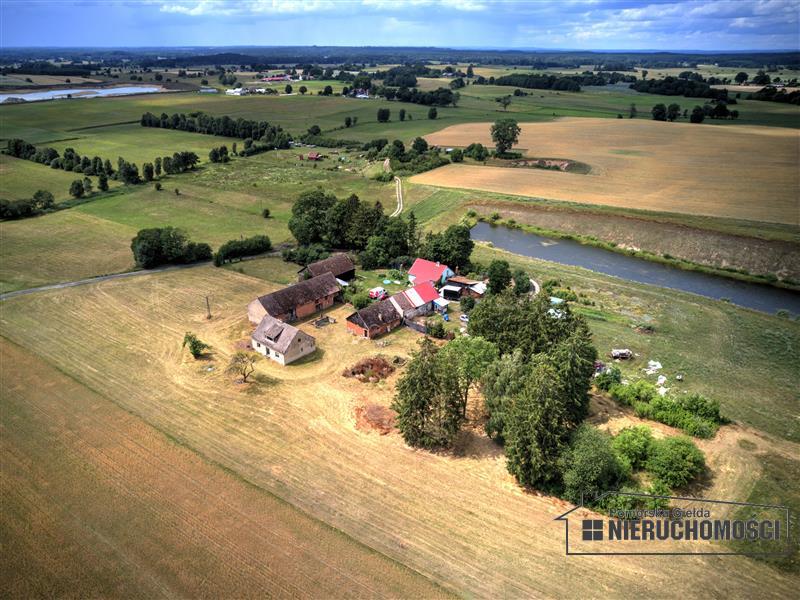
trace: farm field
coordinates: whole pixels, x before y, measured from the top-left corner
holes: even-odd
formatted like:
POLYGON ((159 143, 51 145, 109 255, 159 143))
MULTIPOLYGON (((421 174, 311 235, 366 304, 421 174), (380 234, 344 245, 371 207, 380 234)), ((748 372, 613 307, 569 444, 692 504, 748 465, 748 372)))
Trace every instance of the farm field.
MULTIPOLYGON (((15 158, 4 154, 0 154, 0 198, 12 200, 14 199, 29 198, 37 191, 41 189, 51 192, 56 202, 70 199, 69 190, 70 184, 76 179, 82 179, 83 175, 52 168, 34 162, 15 158)), ((113 189, 119 185, 114 180, 109 180, 109 187, 113 189)), ((92 180, 96 183, 96 179, 92 180)))
POLYGON ((70 147, 82 156, 99 156, 104 159, 109 159, 116 169, 117 158, 121 157, 138 165, 141 173, 142 162, 152 162, 158 156, 170 156, 177 151, 194 151, 202 161, 207 163, 209 150, 225 144, 230 150, 235 141, 241 146, 243 141, 237 139, 156 128, 145 128, 137 123, 93 128, 73 133, 71 137, 47 144, 63 154, 64 149, 70 147))
MULTIPOLYGON (((454 592, 488 596, 591 595, 595 589, 626 589, 626 595, 688 593, 700 584, 713 595, 755 595, 769 579, 771 594, 787 596, 797 586, 797 577, 738 556, 723 561, 695 558, 681 563, 680 577, 672 570, 654 570, 648 557, 592 557, 579 561, 564 561, 562 524, 551 521, 568 505, 549 497, 523 492, 506 471, 500 450, 475 427, 464 432, 451 453, 432 453, 408 449, 397 434, 380 435, 359 425, 354 411, 368 404, 388 405, 395 378, 371 386, 340 376, 343 367, 378 353, 407 356, 420 336, 401 328, 377 344, 348 335, 342 322, 349 309, 340 306, 329 312, 338 322, 322 329, 300 325, 317 337, 320 353, 286 369, 262 360, 254 384, 238 387, 219 367, 250 330, 243 307, 254 296, 276 288, 275 284, 224 269, 198 268, 5 300, 0 327, 1 336, 30 350, 62 373, 190 449, 385 555, 408 566, 454 592), (179 346, 187 329, 214 347, 212 361, 196 363, 179 346), (213 318, 206 321, 203 296, 210 292, 213 318)), ((677 293, 667 302, 658 291, 577 270, 524 261, 535 277, 560 276, 573 288, 595 294, 600 304, 590 322, 602 353, 611 342, 629 343, 645 359, 656 356, 670 369, 679 367, 704 386, 729 381, 716 391, 727 414, 783 438, 798 440, 797 425, 786 420, 796 402, 790 391, 796 365, 786 362, 787 348, 798 347, 800 325, 677 293), (656 335, 638 335, 629 324, 647 314, 655 318, 656 335), (734 369, 743 360, 751 365, 744 384, 734 369), (719 334, 728 335, 730 344, 718 345, 719 334), (691 337, 693 344, 674 343, 691 337)), ((717 439, 702 443, 715 477, 708 492, 726 490, 728 497, 746 496, 759 468, 756 457, 738 448, 734 429, 717 439), (739 478, 741 472, 752 472, 752 478, 739 478)), ((762 446, 797 453, 797 445, 757 435, 744 426, 740 434, 762 446)), ((42 368, 17 381, 50 381, 52 370, 42 368)), ((42 423, 23 438, 28 448, 39 440, 42 423)), ((604 418, 609 428, 632 417, 612 414, 604 418)), ((480 247, 475 258, 482 261, 501 254, 480 247)), ((96 413, 105 411, 99 400, 90 403, 96 413)), ((59 401, 51 393, 35 403, 59 401)))
POLYGON ((412 595, 423 597, 446 597, 446 592, 429 581, 202 458, 26 350, 0 338, 3 409, 0 413, 0 449, 3 454, 0 483, 4 506, 0 520, 4 551, 0 575, 5 593, 18 597, 119 596, 134 590, 149 597, 201 596, 274 597, 364 597, 412 595))
MULTIPOLYGON (((635 120, 563 119, 554 123, 523 123, 518 148, 529 156, 575 160, 589 164, 593 170, 587 175, 537 169, 490 167, 466 164, 453 164, 412 177, 414 183, 460 188, 471 188, 497 192, 639 209, 676 212, 800 225, 800 199, 797 195, 800 179, 796 167, 800 158, 797 132, 793 129, 744 127, 731 128, 635 120), (714 167, 709 169, 708 148, 714 148, 714 167)), ((472 123, 447 128, 426 137, 431 144, 462 147, 474 142, 491 143, 489 123, 472 123)))
MULTIPOLYGON (((30 287, 128 270, 134 266, 129 244, 139 229, 168 225, 184 229, 192 240, 210 243, 214 248, 231 239, 266 233, 275 246, 292 240, 288 225, 292 204, 300 193, 320 187, 339 196, 347 196, 354 193, 367 200, 381 202, 387 215, 396 205, 394 186, 367 179, 360 174, 361 164, 341 163, 354 172, 327 169, 334 163, 335 156, 319 165, 296 160, 297 151, 280 151, 234 160, 226 164, 206 164, 195 172, 161 178, 164 190, 156 191, 152 184, 120 187, 112 194, 102 195, 69 209, 26 220, 0 222, 0 293, 30 287), (272 213, 268 220, 260 215, 265 207, 272 213)), ((37 176, 66 175, 65 191, 77 176, 30 162, 4 157, 15 170, 37 176)), ((28 196, 44 184, 26 182, 15 174, 15 180, 31 187, 28 196)), ((421 188, 408 198, 431 193, 431 189, 421 188)), ((46 186, 55 194, 60 188, 46 186)), ((212 140, 220 138, 195 135, 212 140)))

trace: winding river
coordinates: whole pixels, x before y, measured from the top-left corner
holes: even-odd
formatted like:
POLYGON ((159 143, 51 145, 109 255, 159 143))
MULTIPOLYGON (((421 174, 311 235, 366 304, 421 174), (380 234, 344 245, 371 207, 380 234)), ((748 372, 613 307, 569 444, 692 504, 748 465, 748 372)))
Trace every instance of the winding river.
POLYGON ((800 313, 800 293, 763 284, 745 282, 714 275, 684 270, 636 257, 582 244, 572 240, 552 239, 519 230, 479 222, 471 231, 471 237, 477 241, 491 242, 495 247, 517 254, 572 266, 577 266, 631 281, 689 292, 715 299, 727 299, 733 304, 773 314, 778 310, 785 309, 796 315, 800 313))

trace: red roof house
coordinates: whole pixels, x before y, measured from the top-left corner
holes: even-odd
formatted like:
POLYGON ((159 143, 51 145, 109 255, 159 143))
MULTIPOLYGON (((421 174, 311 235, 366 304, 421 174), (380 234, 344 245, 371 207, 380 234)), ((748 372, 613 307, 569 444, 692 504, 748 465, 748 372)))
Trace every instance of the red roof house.
POLYGON ((395 294, 389 298, 399 314, 405 318, 409 318, 430 313, 433 309, 433 301, 439 298, 439 294, 430 281, 426 281, 411 288, 395 294))
POLYGON ((426 282, 431 282, 437 285, 444 283, 447 279, 455 274, 449 267, 440 263, 429 261, 425 259, 417 258, 408 273, 409 281, 416 284, 426 282))

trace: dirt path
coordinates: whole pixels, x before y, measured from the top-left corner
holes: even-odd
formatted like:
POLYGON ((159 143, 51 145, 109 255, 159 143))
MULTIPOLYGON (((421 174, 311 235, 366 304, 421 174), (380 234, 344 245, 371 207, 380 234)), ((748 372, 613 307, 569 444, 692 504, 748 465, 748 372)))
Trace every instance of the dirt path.
POLYGON ((402 183, 399 177, 394 177, 396 190, 397 206, 394 212, 389 217, 395 217, 399 216, 402 212, 403 208, 403 204, 402 183))

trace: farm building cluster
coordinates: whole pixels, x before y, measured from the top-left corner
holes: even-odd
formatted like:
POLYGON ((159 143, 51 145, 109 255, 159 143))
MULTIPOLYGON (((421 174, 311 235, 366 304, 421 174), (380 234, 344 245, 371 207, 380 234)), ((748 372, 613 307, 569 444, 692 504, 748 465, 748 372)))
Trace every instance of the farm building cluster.
MULTIPOLYGON (((251 338, 251 345, 254 350, 282 365, 286 365, 314 352, 317 347, 315 338, 290 324, 295 321, 311 316, 333 306, 335 302, 342 299, 342 290, 355 278, 356 270, 352 260, 347 254, 335 254, 329 258, 309 264, 298 271, 298 282, 254 300, 248 305, 248 319, 256 327, 251 338)), ((450 301, 457 301, 463 296, 481 298, 486 291, 486 283, 459 276, 445 265, 417 258, 408 273, 408 288, 389 296, 382 290, 374 296, 376 301, 364 308, 355 311, 346 318, 346 328, 354 335, 370 339, 383 335, 402 325, 425 332, 424 318, 437 311, 444 313, 450 301)))

